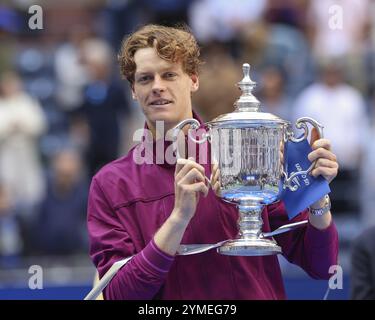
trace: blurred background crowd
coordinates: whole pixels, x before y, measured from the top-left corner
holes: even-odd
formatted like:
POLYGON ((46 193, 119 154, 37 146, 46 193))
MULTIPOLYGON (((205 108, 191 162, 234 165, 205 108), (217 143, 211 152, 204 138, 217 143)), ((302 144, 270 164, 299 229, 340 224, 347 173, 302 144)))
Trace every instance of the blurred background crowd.
POLYGON ((90 179, 101 166, 127 153, 131 146, 134 130, 143 127, 143 117, 137 105, 132 101, 128 84, 120 76, 116 58, 123 36, 145 23, 173 24, 183 22, 189 25, 201 45, 204 63, 200 76, 200 89, 193 97, 194 107, 205 121, 233 110, 233 104, 240 94, 235 84, 242 79, 242 63, 247 62, 252 65, 252 78, 258 83, 255 94, 262 103, 262 110, 292 121, 302 116, 313 117, 323 124, 325 136, 331 140, 340 165, 339 175, 331 185, 333 209, 340 235, 341 257, 343 265, 351 242, 364 228, 375 224, 375 169, 375 0, 369 0, 126 0, 92 0, 38 1, 14 0, 1 2, 0 9, 0 282, 10 278, 10 272, 32 264, 60 265, 57 278, 69 277, 61 265, 93 268, 89 259, 86 225, 86 203, 90 179), (29 6, 39 4, 43 11, 43 29, 31 30, 28 25, 30 17, 29 6))

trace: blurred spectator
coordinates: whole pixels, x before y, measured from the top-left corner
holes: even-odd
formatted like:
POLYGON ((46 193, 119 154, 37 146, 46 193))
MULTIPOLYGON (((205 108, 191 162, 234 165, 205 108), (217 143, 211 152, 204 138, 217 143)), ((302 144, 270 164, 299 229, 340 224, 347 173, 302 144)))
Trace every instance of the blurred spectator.
POLYGON ((138 0, 138 1, 142 7, 142 10, 147 12, 148 16, 148 21, 152 23, 168 25, 173 25, 177 23, 187 23, 188 21, 187 13, 189 5, 195 0, 181 0, 177 1, 173 0, 138 0))
POLYGON ((282 1, 276 0, 268 0, 266 8, 264 15, 264 19, 269 23, 276 24, 284 24, 288 25, 293 26, 302 30, 305 30, 306 19, 308 7, 310 0, 286 0, 282 1))
POLYGON ((292 107, 290 99, 285 93, 284 88, 286 81, 286 76, 284 71, 279 67, 275 65, 270 65, 265 68, 262 73, 260 83, 259 82, 260 90, 258 96, 261 103, 261 112, 268 112, 278 116, 285 120, 292 121, 292 107))
POLYGON ((355 78, 352 79, 352 83, 361 89, 363 89, 364 94, 370 98, 374 96, 375 92, 375 1, 371 1, 369 8, 368 16, 370 17, 368 24, 365 28, 363 38, 361 44, 361 48, 363 52, 359 57, 361 68, 357 71, 361 74, 357 74, 355 78), (355 83, 356 79, 360 81, 359 86, 355 83))
POLYGON ((265 0, 254 1, 238 0, 229 1, 225 0, 202 0, 193 2, 189 10, 189 22, 195 35, 199 42, 206 43, 213 41, 230 42, 238 36, 238 31, 244 28, 249 28, 249 24, 257 22, 262 17, 267 1, 265 0))
POLYGON ((124 35, 130 33, 136 26, 148 21, 147 16, 147 12, 145 12, 142 1, 138 0, 108 0, 106 3, 106 8, 102 13, 102 17, 105 24, 105 27, 100 30, 104 38, 108 40, 116 51, 120 50, 121 45, 124 35))
POLYGON ((16 10, 6 7, 0 4, 0 74, 8 69, 11 62, 15 53, 16 42, 14 36, 11 35, 19 31, 22 19, 17 13, 16 10))
POLYGON ((24 92, 21 85, 21 81, 16 73, 9 72, 3 73, 0 78, 0 178, 3 182, 5 188, 20 211, 26 219, 30 218, 33 206, 40 201, 44 191, 44 185, 42 169, 38 147, 38 139, 45 130, 47 125, 43 111, 39 103, 24 92))
POLYGON ((88 36, 88 30, 83 26, 78 25, 73 27, 69 32, 68 30, 67 40, 60 45, 57 50, 55 56, 55 66, 54 64, 57 84, 57 98, 60 107, 64 110, 71 110, 78 107, 82 104, 82 88, 87 82, 87 76, 86 71, 80 62, 80 47, 82 43, 88 36))
POLYGON ((113 55, 110 48, 107 43, 99 39, 92 39, 84 41, 81 49, 82 61, 87 70, 89 81, 84 90, 83 105, 73 112, 72 132, 80 132, 76 136, 86 135, 88 140, 87 144, 87 161, 89 168, 89 175, 92 176, 105 164, 117 158, 118 156, 121 140, 121 133, 120 124, 122 119, 129 114, 128 102, 125 96, 125 89, 120 85, 114 81, 112 70, 113 55))
POLYGON ((15 210, 12 208, 12 204, 10 198, 0 181, 0 267, 4 267, 13 266, 13 264, 19 257, 21 253, 22 249, 22 242, 21 231, 15 214, 15 210))
POLYGON ((311 1, 310 4, 308 20, 309 29, 308 33, 311 42, 314 55, 318 60, 324 60, 328 58, 342 58, 345 63, 345 71, 351 84, 363 92, 366 90, 366 71, 364 61, 365 42, 371 23, 371 0, 322 0, 318 1, 311 1))
POLYGON ((200 89, 192 96, 194 106, 199 112, 204 120, 211 120, 220 115, 234 111, 234 102, 237 100, 241 93, 239 89, 236 85, 243 77, 241 66, 236 64, 234 60, 232 59, 225 46, 219 43, 212 43, 206 47, 204 59, 206 62, 200 74, 200 89))
POLYGON ((351 287, 350 298, 354 300, 375 300, 375 226, 368 228, 364 231, 353 241, 351 255, 351 287))
POLYGON ((21 18, 18 14, 17 11, 12 8, 5 6, 2 3, 0 6, 0 33, 4 31, 5 32, 9 32, 14 33, 18 31, 19 31, 21 23, 21 18))
MULTIPOLYGON (((361 168, 360 169, 361 186, 360 189, 361 190, 360 197, 362 225, 367 227, 371 226, 375 226, 375 216, 374 212, 375 204, 375 170, 372 169, 375 168, 375 143, 373 143, 375 140, 375 119, 373 114, 372 117, 372 125, 370 129, 368 138, 366 139, 368 142, 366 145, 366 150, 361 168)), ((373 110, 375 107, 375 98, 372 103, 373 105, 373 110)))
POLYGON ((41 204, 33 231, 30 237, 36 239, 38 253, 53 255, 83 253, 87 252, 86 211, 87 193, 88 187, 86 175, 84 173, 80 156, 77 152, 72 149, 65 148, 54 155, 51 162, 51 173, 48 178, 47 190, 46 195, 41 204))
POLYGON ((324 59, 335 57, 343 57, 355 51, 362 50, 362 46, 363 36, 370 20, 370 0, 320 0, 318 1, 310 1, 309 15, 308 20, 310 27, 310 32, 312 35, 312 44, 316 57, 320 57, 324 59))
POLYGON ((284 87, 287 94, 292 97, 299 93, 304 87, 312 81, 315 75, 314 72, 311 53, 303 33, 295 27, 281 24, 273 24, 261 23, 246 29, 241 34, 241 40, 243 48, 242 61, 250 63, 258 71, 269 65, 277 65, 285 71, 285 82, 284 87))
POLYGON ((295 104, 294 115, 297 118, 305 116, 314 118, 324 126, 324 136, 331 140, 333 151, 337 156, 340 167, 339 173, 335 181, 331 184, 332 194, 333 210, 338 213, 349 212, 358 214, 359 210, 359 170, 361 166, 364 152, 367 150, 367 138, 369 126, 364 99, 356 89, 344 83, 342 71, 342 65, 340 60, 328 60, 325 64, 321 64, 321 80, 313 84, 304 90, 297 99, 295 104))

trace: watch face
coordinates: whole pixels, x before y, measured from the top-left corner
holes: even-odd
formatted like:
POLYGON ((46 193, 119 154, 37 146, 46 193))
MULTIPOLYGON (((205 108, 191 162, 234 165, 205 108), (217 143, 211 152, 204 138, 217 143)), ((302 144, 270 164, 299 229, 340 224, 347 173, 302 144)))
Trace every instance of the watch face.
POLYGON ((310 209, 311 214, 316 216, 320 216, 324 214, 330 210, 331 206, 330 199, 328 195, 327 195, 323 198, 325 198, 325 202, 323 206, 322 207, 317 209, 311 208, 310 209))

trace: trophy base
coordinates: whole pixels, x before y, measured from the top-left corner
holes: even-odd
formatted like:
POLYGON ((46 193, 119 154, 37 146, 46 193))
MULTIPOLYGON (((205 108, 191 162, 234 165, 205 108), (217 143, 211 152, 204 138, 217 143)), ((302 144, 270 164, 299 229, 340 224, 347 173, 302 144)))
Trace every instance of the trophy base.
POLYGON ((277 245, 275 241, 268 239, 236 239, 227 242, 223 245, 218 248, 217 252, 224 255, 239 256, 263 256, 279 254, 282 252, 281 247, 277 245))

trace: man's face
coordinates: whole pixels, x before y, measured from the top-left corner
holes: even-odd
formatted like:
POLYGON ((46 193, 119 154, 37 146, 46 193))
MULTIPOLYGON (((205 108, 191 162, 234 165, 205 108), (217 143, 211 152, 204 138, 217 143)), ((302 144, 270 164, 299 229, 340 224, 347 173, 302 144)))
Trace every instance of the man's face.
POLYGON ((197 91, 199 84, 197 75, 190 76, 183 71, 181 63, 171 63, 160 58, 154 48, 144 48, 138 50, 134 56, 136 67, 134 83, 132 90, 133 98, 137 100, 141 106, 146 117, 147 122, 150 129, 155 130, 155 121, 164 121, 164 125, 166 130, 171 128, 184 119, 192 117, 191 92, 197 91))

